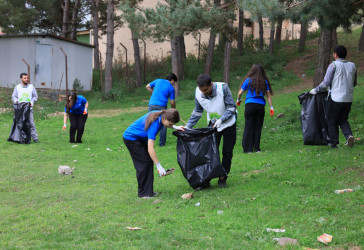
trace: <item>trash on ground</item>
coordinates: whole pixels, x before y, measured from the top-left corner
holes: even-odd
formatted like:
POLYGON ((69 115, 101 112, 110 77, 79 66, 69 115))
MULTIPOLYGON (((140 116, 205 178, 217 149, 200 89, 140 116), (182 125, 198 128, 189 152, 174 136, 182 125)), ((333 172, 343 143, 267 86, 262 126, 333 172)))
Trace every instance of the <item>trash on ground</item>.
POLYGON ((266 228, 266 231, 269 232, 285 232, 285 229, 278 229, 266 228))
POLYGON ((107 151, 113 151, 109 148, 106 148, 107 151))
POLYGON ((323 243, 327 245, 329 243, 332 241, 333 236, 332 236, 328 234, 324 233, 324 234, 318 237, 317 239, 318 241, 323 243))
POLYGON ((343 189, 341 190, 335 190, 335 193, 338 194, 344 193, 347 192, 352 192, 355 190, 351 189, 343 189))
POLYGON ((200 207, 200 202, 199 202, 194 205, 198 207, 199 205, 200 207))
POLYGON ((74 160, 72 161, 77 162, 77 160, 74 160))
POLYGON ((277 118, 281 118, 285 116, 285 114, 283 113, 281 113, 277 115, 276 118, 277 120, 277 118))
POLYGON ((92 149, 88 148, 85 150, 89 150, 88 151, 92 149))
POLYGON ((160 203, 158 202, 163 202, 163 200, 159 199, 155 199, 157 200, 153 201, 153 204, 160 203))
POLYGON ((272 239, 278 241, 278 243, 277 244, 282 246, 289 245, 299 245, 298 241, 295 239, 287 237, 284 237, 280 238, 274 238, 272 239))
POLYGON ((189 199, 193 198, 193 193, 186 193, 182 195, 182 198, 185 199, 189 199))
POLYGON ((78 147, 78 145, 73 145, 70 147, 78 147))
POLYGON ((73 175, 73 172, 74 168, 70 168, 69 166, 59 166, 58 169, 59 174, 64 175, 73 175))
POLYGON ((221 215, 225 212, 221 210, 217 210, 217 214, 221 215))
POLYGON ((166 172, 165 176, 169 175, 174 173, 175 169, 176 168, 170 168, 166 170, 166 172))
POLYGON ((132 230, 140 230, 143 228, 135 227, 126 227, 127 229, 132 230))

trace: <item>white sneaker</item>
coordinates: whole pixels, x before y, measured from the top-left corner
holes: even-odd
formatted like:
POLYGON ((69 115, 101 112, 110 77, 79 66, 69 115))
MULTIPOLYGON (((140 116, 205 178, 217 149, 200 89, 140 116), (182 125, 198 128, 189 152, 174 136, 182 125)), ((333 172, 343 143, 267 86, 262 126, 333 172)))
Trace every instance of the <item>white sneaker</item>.
POLYGON ((352 147, 354 142, 354 137, 353 136, 349 136, 347 140, 345 145, 349 147, 352 147))

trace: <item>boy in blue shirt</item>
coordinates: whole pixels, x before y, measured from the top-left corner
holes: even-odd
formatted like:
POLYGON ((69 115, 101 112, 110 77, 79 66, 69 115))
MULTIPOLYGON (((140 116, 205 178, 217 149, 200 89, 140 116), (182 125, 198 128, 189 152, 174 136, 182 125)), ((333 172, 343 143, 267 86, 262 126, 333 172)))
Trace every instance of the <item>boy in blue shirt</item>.
MULTIPOLYGON (((159 110, 166 110, 167 108, 168 99, 171 99, 171 108, 176 108, 175 97, 175 92, 174 85, 177 81, 177 77, 174 73, 170 73, 165 79, 157 79, 150 83, 146 86, 147 90, 152 93, 148 106, 148 112, 155 110, 161 111, 159 110)), ((166 129, 167 128, 163 127, 160 133, 160 138, 159 145, 164 146, 166 142, 166 129)))

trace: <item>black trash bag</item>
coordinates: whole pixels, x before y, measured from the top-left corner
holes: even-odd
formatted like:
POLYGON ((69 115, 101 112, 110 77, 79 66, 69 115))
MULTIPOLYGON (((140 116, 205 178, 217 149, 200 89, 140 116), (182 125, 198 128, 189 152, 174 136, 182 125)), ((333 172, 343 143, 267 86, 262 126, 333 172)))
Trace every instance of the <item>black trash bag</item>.
POLYGON ((309 94, 309 91, 298 96, 299 101, 302 106, 301 113, 301 126, 303 134, 304 145, 328 145, 330 141, 328 134, 328 126, 326 121, 327 103, 327 92, 324 92, 314 95, 309 94))
POLYGON ((216 129, 209 127, 208 128, 192 129, 187 129, 184 131, 174 131, 173 133, 177 138, 177 160, 184 176, 187 180, 192 188, 197 188, 206 185, 211 179, 219 177, 225 176, 226 172, 220 162, 220 156, 217 144, 217 134, 216 129))
POLYGON ((25 102, 21 102, 23 103, 19 103, 13 104, 14 112, 13 124, 12 127, 10 135, 7 141, 20 143, 21 144, 29 144, 31 143, 31 139, 30 118, 30 108, 29 103, 25 102))

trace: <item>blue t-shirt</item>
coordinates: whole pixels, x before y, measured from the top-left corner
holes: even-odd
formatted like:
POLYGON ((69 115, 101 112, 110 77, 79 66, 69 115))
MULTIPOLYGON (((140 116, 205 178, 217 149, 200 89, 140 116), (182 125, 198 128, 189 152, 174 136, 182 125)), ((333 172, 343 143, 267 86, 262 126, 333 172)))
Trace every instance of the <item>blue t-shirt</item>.
MULTIPOLYGON (((241 87, 241 89, 245 90, 249 90, 248 91, 246 95, 246 99, 245 104, 250 103, 255 103, 265 105, 266 103, 266 102, 264 98, 263 91, 260 91, 259 95, 257 97, 256 92, 254 87, 253 91, 250 87, 251 80, 249 79, 251 78, 247 78, 241 87)), ((270 90, 269 87, 268 83, 266 80, 267 90, 268 91, 270 90)))
MULTIPOLYGON (((75 102, 70 110, 70 113, 77 114, 83 114, 87 100, 81 95, 77 95, 77 101, 75 102)), ((65 106, 65 113, 67 109, 65 106)))
POLYGON ((170 100, 175 100, 175 92, 174 88, 171 83, 167 80, 163 79, 157 79, 152 82, 148 85, 153 88, 153 92, 149 102, 149 105, 156 105, 166 107, 168 102, 168 98, 170 98, 170 100))
POLYGON ((158 117, 158 119, 151 123, 146 132, 145 129, 145 123, 148 115, 153 112, 160 112, 158 111, 151 111, 134 122, 127 128, 123 134, 123 138, 129 140, 134 141, 138 140, 142 141, 146 141, 149 139, 155 140, 158 133, 163 127, 161 116, 158 117))

